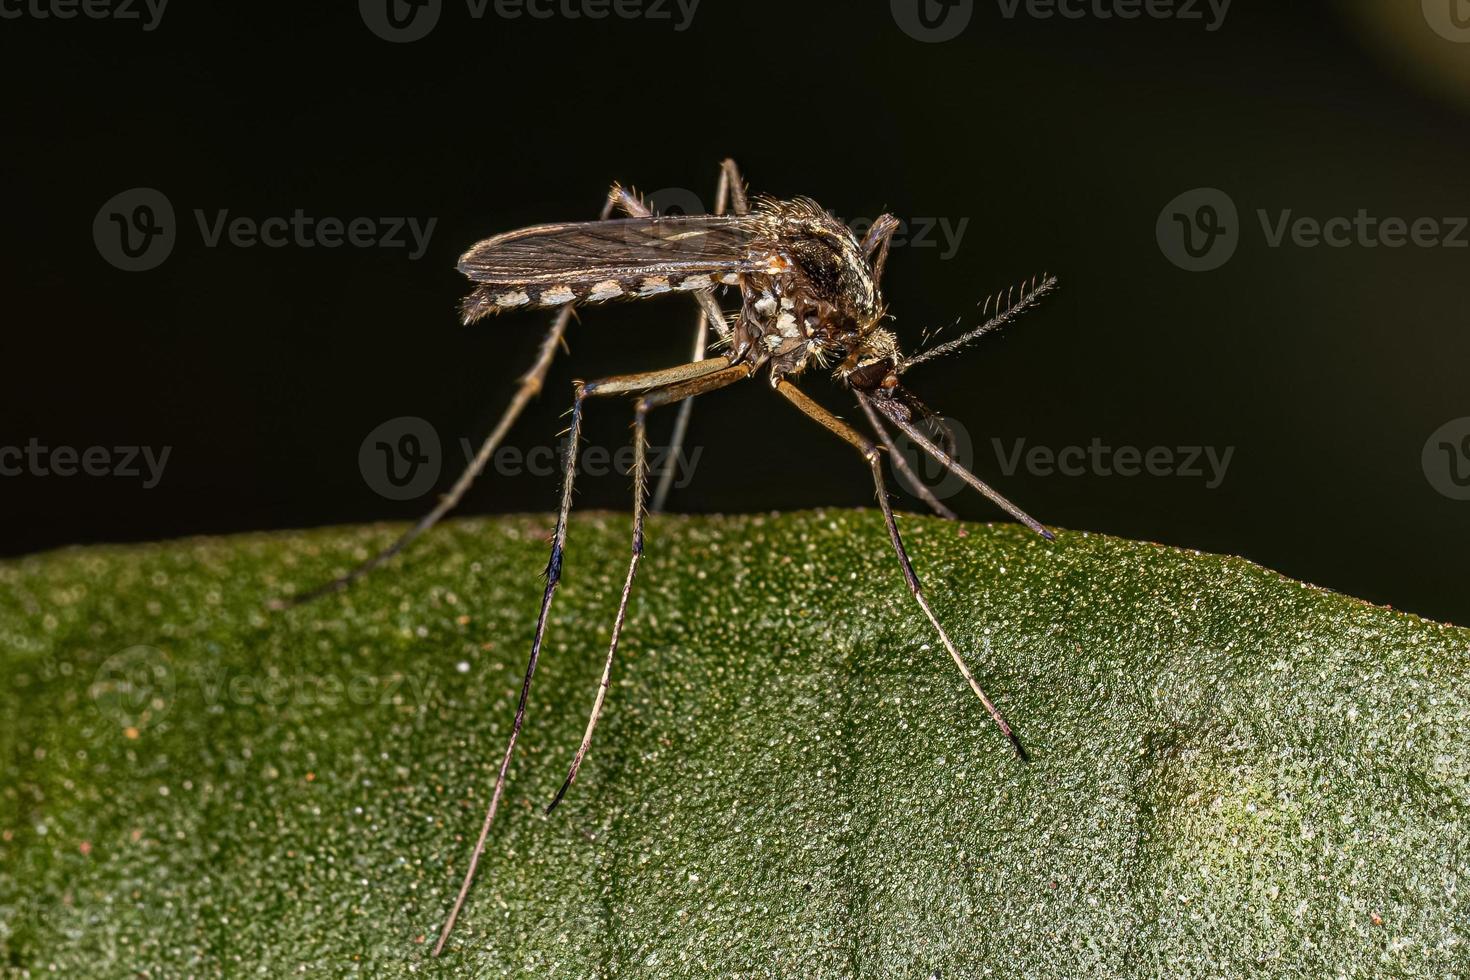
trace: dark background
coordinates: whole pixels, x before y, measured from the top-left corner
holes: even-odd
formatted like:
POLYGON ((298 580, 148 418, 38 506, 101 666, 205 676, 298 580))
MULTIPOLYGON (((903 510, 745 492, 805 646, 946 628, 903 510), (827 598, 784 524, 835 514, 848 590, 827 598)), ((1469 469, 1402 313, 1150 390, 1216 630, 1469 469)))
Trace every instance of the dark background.
MULTIPOLYGON (((1438 217, 1470 215, 1469 47, 1438 36, 1416 3, 1235 3, 1217 31, 1198 21, 1008 17, 982 0, 959 38, 924 44, 901 30, 889 5, 701 0, 687 31, 668 20, 470 17, 463 0, 449 0, 426 38, 396 45, 374 35, 354 5, 170 5, 151 32, 135 21, 23 17, 0 21, 6 94, 3 369, 0 445, 173 447, 159 486, 121 477, 3 477, 3 551, 12 555, 68 544, 415 517, 431 500, 389 502, 364 483, 357 452, 367 432, 394 416, 423 416, 449 449, 441 491, 454 476, 460 437, 486 433, 538 343, 545 313, 458 326, 456 256, 478 238, 531 223, 592 217, 610 180, 710 195, 720 158, 735 156, 756 192, 811 195, 845 218, 881 212, 969 221, 958 248, 896 247, 885 290, 907 348, 996 289, 1045 268, 1060 273, 1065 289, 1047 308, 968 353, 914 372, 911 385, 973 436, 977 471, 1047 523, 1245 556, 1293 576, 1435 617, 1470 622, 1465 576, 1470 504, 1438 492, 1420 457, 1431 432, 1469 412, 1465 248, 1268 247, 1255 214, 1438 217), (282 215, 437 218, 426 255, 413 262, 402 248, 204 247, 193 209, 263 218, 282 215), (1003 475, 990 438, 1034 444, 1235 447, 1223 484, 1208 490, 1198 477, 1003 475), (1202 185, 1224 189, 1240 209, 1239 251, 1216 272, 1183 272, 1160 251, 1154 222, 1175 195, 1202 185), (109 197, 136 186, 162 190, 177 211, 177 245, 153 271, 120 272, 98 253, 92 221, 109 197)), ((703 449, 695 482, 672 499, 673 510, 726 512, 872 504, 871 484, 852 453, 752 383, 701 401, 690 440, 703 449)), ((574 378, 673 364, 685 356, 692 319, 686 300, 590 309, 510 443, 525 448, 554 441, 574 378)), ((486 478, 466 502, 466 512, 551 509, 556 477, 486 478)), ((582 479, 579 507, 627 509, 627 478, 582 479)), ((626 438, 626 407, 594 405, 588 442, 615 447, 626 438)), ((849 397, 815 374, 805 385, 831 408, 855 416, 849 397)), ((970 519, 999 517, 983 499, 951 498, 970 519)))

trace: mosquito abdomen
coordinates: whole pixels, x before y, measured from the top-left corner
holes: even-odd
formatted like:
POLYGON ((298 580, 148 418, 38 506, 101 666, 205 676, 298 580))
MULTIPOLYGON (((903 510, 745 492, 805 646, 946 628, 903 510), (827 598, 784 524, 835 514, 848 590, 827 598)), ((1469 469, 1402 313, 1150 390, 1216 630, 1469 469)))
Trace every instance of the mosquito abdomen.
POLYGON ((541 308, 573 304, 589 304, 621 299, 642 299, 672 292, 686 292, 710 288, 717 285, 735 285, 739 283, 738 273, 713 274, 706 271, 688 274, 674 273, 565 281, 556 283, 529 283, 482 285, 475 288, 462 302, 462 321, 467 324, 491 314, 529 308, 541 308))

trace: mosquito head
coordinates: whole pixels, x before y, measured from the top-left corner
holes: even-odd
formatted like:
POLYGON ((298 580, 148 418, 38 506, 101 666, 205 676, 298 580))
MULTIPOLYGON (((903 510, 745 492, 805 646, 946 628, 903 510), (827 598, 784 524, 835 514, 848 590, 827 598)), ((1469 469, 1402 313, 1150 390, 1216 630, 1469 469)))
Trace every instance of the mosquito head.
POLYGON ((850 371, 843 378, 848 385, 869 399, 885 404, 885 412, 893 413, 907 422, 939 423, 942 439, 948 441, 949 435, 940 415, 921 400, 899 380, 901 362, 895 350, 890 354, 874 358, 850 371))

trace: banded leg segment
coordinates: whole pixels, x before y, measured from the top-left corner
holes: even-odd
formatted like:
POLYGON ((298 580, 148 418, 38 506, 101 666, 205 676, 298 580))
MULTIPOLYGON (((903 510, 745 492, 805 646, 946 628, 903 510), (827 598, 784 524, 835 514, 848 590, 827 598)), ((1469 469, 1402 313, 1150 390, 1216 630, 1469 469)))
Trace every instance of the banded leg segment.
POLYGON ((613 377, 586 383, 578 382, 572 410, 560 503, 546 573, 546 580, 527 666, 510 735, 497 775, 494 790, 461 887, 433 951, 434 956, 440 955, 456 922, 472 883, 502 797, 515 746, 524 723, 529 694, 549 620, 549 614, 561 575, 579 446, 584 401, 587 397, 637 393, 668 386, 682 386, 699 390, 710 390, 713 379, 721 377, 726 384, 749 375, 749 366, 741 365, 732 368, 724 357, 662 370, 613 377))
POLYGON ((964 678, 985 707, 993 720, 1021 758, 1027 758, 1024 748, 1012 729, 986 694, 931 608, 904 545, 887 492, 883 476, 881 458, 875 445, 854 429, 811 399, 784 378, 776 387, 777 391, 801 411, 858 450, 868 462, 873 476, 878 500, 892 544, 911 594, 937 633, 964 678))

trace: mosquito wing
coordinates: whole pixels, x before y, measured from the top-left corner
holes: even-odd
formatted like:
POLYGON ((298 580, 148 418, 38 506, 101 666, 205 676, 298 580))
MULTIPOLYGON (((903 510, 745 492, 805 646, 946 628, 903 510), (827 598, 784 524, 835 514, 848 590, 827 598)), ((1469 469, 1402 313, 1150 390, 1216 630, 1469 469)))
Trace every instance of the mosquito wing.
POLYGON ((462 305, 466 323, 492 313, 524 307, 600 302, 620 298, 640 298, 672 291, 689 291, 738 282, 738 273, 755 268, 753 250, 762 230, 759 216, 672 216, 542 225, 502 234, 479 242, 461 257, 457 268, 478 286, 462 305))

